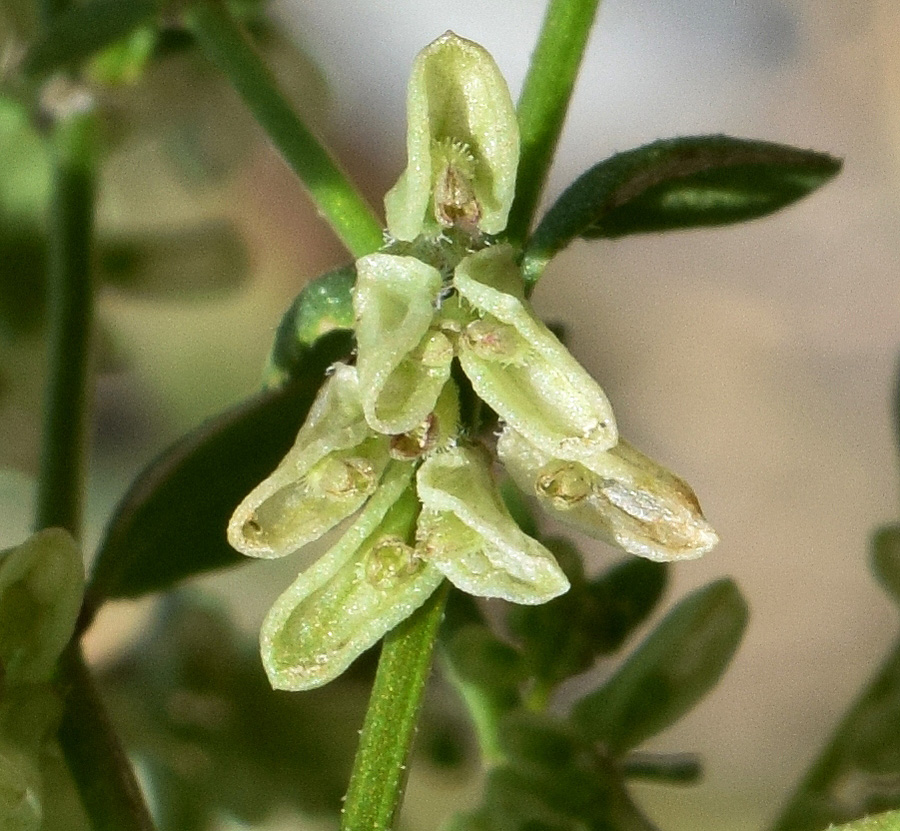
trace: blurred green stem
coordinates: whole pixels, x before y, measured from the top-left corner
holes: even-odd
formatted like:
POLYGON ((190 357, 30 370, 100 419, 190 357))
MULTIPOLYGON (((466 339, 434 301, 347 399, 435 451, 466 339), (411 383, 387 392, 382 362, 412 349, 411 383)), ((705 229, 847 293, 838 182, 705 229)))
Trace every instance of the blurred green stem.
POLYGON ((154 825, 128 760, 106 713, 78 645, 72 642, 61 660, 59 685, 64 698, 64 712, 59 734, 60 744, 94 831, 153 831, 154 825))
MULTIPOLYGON (((48 278, 49 300, 48 332, 49 350, 35 528, 62 527, 80 538, 86 438, 89 423, 91 380, 90 354, 94 296, 91 258, 94 217, 97 159, 97 117, 87 92, 74 85, 54 99, 52 136, 54 174, 48 230, 49 242, 48 278)), ((132 770, 105 713, 76 640, 72 640, 60 663, 57 682, 66 703, 58 737, 65 757, 95 831, 149 831, 154 828, 132 770)))
POLYGON ((227 77, 270 139, 306 187, 320 212, 353 255, 359 257, 377 250, 383 243, 381 223, 335 160, 295 113, 278 87, 275 79, 221 0, 199 0, 185 10, 185 20, 206 54, 227 77))
POLYGON ((341 831, 390 831, 394 826, 407 776, 407 765, 419 709, 430 670, 433 649, 448 593, 446 580, 424 605, 385 637, 374 684, 344 805, 341 823, 341 831))
MULTIPOLYGON (((93 283, 91 269, 91 245, 94 211, 96 116, 90 109, 61 114, 54 128, 53 139, 55 155, 52 203, 48 229, 49 239, 48 289, 49 293, 49 362, 45 398, 36 517, 36 528, 63 527, 77 538, 80 534, 85 447, 89 409, 90 347, 93 312, 93 283)), ((78 108, 77 93, 72 93, 72 101, 61 105, 78 108)))
POLYGON ((527 237, 553 158, 555 150, 564 122, 581 61, 600 0, 550 0, 539 37, 517 106, 521 146, 515 198, 506 231, 511 242, 521 245, 527 237))

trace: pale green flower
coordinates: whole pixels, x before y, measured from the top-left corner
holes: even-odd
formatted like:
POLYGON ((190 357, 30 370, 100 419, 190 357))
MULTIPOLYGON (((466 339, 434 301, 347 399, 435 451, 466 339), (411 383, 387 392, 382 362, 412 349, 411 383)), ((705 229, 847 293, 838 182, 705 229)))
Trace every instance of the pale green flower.
POLYGON ((687 483, 638 451, 623 439, 601 456, 595 458, 590 465, 553 457, 508 426, 498 441, 498 453, 505 467, 520 488, 534 496, 548 513, 583 532, 615 544, 629 553, 658 561, 693 559, 711 550, 718 543, 718 536, 703 516, 697 497, 687 483))
POLYGON ((388 232, 396 239, 410 241, 423 233, 438 234, 445 228, 455 226, 494 235, 505 229, 514 193, 519 147, 517 119, 506 83, 491 56, 481 46, 448 32, 421 51, 415 60, 409 82, 407 102, 407 168, 385 198, 388 232))
POLYGON ((357 370, 339 363, 318 394, 292 448, 273 473, 252 491, 236 509, 228 525, 228 540, 233 547, 248 556, 274 558, 289 554, 319 537, 362 506, 375 490, 390 459, 390 439, 371 430, 363 415, 357 370))
POLYGON ((616 425, 609 401, 600 387, 536 315, 524 295, 523 283, 513 248, 506 244, 484 249, 465 258, 456 268, 453 285, 476 314, 460 335, 458 345, 459 359, 476 392, 507 423, 548 454, 559 458, 587 463, 616 444, 618 437, 616 425))
POLYGON ((357 363, 364 414, 371 428, 385 434, 397 434, 412 430, 423 421, 434 408, 438 397, 449 377, 454 349, 447 336, 434 325, 436 308, 443 286, 441 275, 435 268, 413 257, 373 254, 357 261, 357 281, 353 296, 358 350, 357 363))

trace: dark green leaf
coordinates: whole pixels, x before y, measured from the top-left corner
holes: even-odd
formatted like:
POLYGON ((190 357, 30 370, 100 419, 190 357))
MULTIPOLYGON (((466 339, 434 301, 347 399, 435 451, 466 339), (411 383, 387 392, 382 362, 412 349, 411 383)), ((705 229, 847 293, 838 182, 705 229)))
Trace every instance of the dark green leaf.
POLYGON ((742 636, 747 620, 746 604, 732 580, 720 580, 694 592, 679 603, 604 685, 578 702, 573 711, 573 720, 590 740, 600 742, 615 756, 621 755, 672 724, 685 713, 716 684, 731 658, 742 636))
POLYGON ((834 823, 843 823, 885 810, 900 808, 900 645, 897 645, 878 673, 846 715, 829 743, 803 779, 773 827, 773 831, 820 831, 834 823))
POLYGON ((105 283, 130 294, 152 298, 175 296, 179 299, 207 298, 238 287, 246 278, 248 270, 248 256, 242 239, 232 224, 226 221, 214 221, 201 226, 153 232, 141 232, 104 238, 99 245, 99 277, 105 283))
POLYGON ((291 445, 324 376, 325 369, 346 347, 346 341, 336 346, 334 338, 324 338, 311 353, 305 371, 284 387, 257 396, 205 423, 167 450, 143 472, 118 506, 99 549, 88 591, 89 605, 95 608, 107 598, 137 596, 166 588, 191 575, 245 561, 226 542, 225 531, 229 517, 244 496, 274 469, 291 445))
POLYGON ((674 754, 651 753, 636 751, 626 755, 621 761, 620 768, 624 777, 628 779, 638 779, 666 784, 689 785, 698 783, 702 777, 702 768, 700 760, 696 755, 688 753, 674 754))
POLYGON ((273 691, 264 676, 255 642, 238 634, 218 611, 178 592, 166 599, 154 628, 129 654, 104 670, 102 683, 129 752, 141 759, 152 791, 160 796, 160 831, 206 831, 218 816, 226 813, 246 823, 257 825, 277 811, 287 808, 314 815, 338 816, 366 703, 372 663, 355 667, 327 688, 299 694, 273 691))
POLYGON ((282 318, 277 330, 274 343, 268 361, 266 373, 268 383, 281 383, 303 368, 309 348, 322 335, 335 330, 350 330, 355 322, 352 304, 352 291, 356 277, 355 267, 351 264, 328 272, 312 281, 302 289, 282 318))
POLYGON ((36 225, 5 225, 0 225, 0 263, 4 264, 0 272, 0 338, 11 338, 36 333, 43 321, 45 302, 46 239, 42 229, 36 225))
POLYGON ((23 64, 24 71, 31 75, 42 75, 51 73, 64 67, 71 67, 130 34, 136 28, 151 19, 157 10, 152 0, 93 0, 83 5, 71 5, 53 19, 26 55, 23 64))
POLYGON ((570 580, 571 588, 567 593, 541 606, 512 606, 507 614, 510 630, 521 642, 528 667, 542 688, 551 688, 562 681, 588 669, 598 657, 616 652, 630 634, 652 611, 662 596, 667 580, 667 565, 636 558, 625 560, 594 580, 587 583, 583 575, 577 551, 565 540, 546 540, 545 544, 553 551, 570 580))
POLYGON ((514 648, 496 638, 487 626, 476 623, 462 624, 443 639, 443 655, 448 665, 450 678, 465 702, 475 726, 483 753, 489 757, 496 757, 499 751, 498 731, 501 718, 521 703, 520 688, 526 677, 521 657, 514 648))
POLYGON ((767 215, 798 200, 831 179, 840 169, 841 161, 825 154, 767 142, 738 139, 726 136, 697 136, 658 141, 614 156, 594 166, 574 182, 547 212, 525 247, 524 266, 527 280, 536 281, 547 262, 560 250, 576 238, 615 238, 630 234, 731 224, 767 215))
POLYGON ((873 537, 871 566, 876 577, 881 584, 891 595, 895 601, 900 601, 900 525, 896 524, 883 527, 877 530, 873 537))

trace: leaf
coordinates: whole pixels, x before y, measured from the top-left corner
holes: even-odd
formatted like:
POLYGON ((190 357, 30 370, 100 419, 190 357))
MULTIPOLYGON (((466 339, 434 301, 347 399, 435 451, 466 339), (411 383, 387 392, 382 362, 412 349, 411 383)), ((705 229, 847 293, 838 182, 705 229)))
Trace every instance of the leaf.
POLYGON ((37 41, 28 51, 23 62, 23 70, 30 75, 45 75, 66 67, 74 67, 80 62, 127 36, 135 29, 152 18, 156 11, 155 3, 151 0, 94 0, 88 4, 71 6, 53 18, 37 41))
POLYGON ((320 337, 335 330, 351 330, 354 323, 352 292, 356 278, 356 267, 352 264, 325 273, 311 282, 302 289, 280 321, 266 369, 266 380, 268 385, 277 385, 291 377, 298 371, 302 372, 308 351, 314 342, 320 337))
POLYGON ((858 821, 836 827, 832 827, 829 831, 900 831, 900 811, 893 811, 875 816, 871 816, 858 821))
POLYGON ((99 279, 109 286, 135 296, 151 298, 205 299, 236 288, 244 282, 248 273, 248 256, 242 239, 234 226, 228 221, 214 221, 195 227, 114 235, 102 239, 99 245, 99 279))
POLYGON ((630 234, 731 224, 767 215, 802 198, 832 178, 841 169, 841 161, 829 155, 773 143, 713 135, 662 140, 613 156, 589 169, 567 189, 545 215, 526 245, 523 263, 527 282, 535 283, 549 259, 576 238, 616 238, 630 234))
POLYGON ((878 581, 891 595, 894 602, 900 602, 900 524, 893 524, 878 529, 873 536, 872 543, 871 567, 878 581))
POLYGON ((630 634, 652 611, 661 597, 667 581, 666 565, 639 559, 627 559, 589 583, 584 578, 577 552, 566 540, 548 540, 544 543, 556 556, 573 585, 569 592, 541 606, 510 608, 507 619, 511 633, 522 642, 525 658, 530 671, 541 686, 551 688, 570 677, 589 669, 597 657, 614 653, 630 634))
POLYGON ((679 603, 604 685, 578 702, 573 709, 573 721, 591 741, 602 742, 612 755, 617 756, 638 745, 676 721, 716 684, 736 649, 745 628, 747 617, 746 605, 733 581, 722 579, 694 592, 679 603))
POLYGON ((230 515, 244 496, 272 471, 290 447, 324 377, 324 370, 347 344, 325 337, 312 352, 305 372, 283 388, 260 394, 208 421, 169 448, 141 474, 117 508, 100 546, 89 587, 89 605, 95 607, 108 598, 138 596, 163 589, 194 574, 242 562, 244 558, 227 544, 225 534, 230 515))

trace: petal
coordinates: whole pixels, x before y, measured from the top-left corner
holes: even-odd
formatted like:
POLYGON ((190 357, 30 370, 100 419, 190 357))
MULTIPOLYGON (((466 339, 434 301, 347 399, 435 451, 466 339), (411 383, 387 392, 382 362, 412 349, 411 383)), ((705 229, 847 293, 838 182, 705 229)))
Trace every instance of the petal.
POLYGON ((452 345, 446 335, 435 327, 436 304, 443 287, 441 275, 436 269, 415 258, 376 253, 357 261, 358 278, 353 299, 357 322, 358 368, 363 407, 367 421, 375 431, 390 434, 403 433, 417 428, 433 409, 441 390, 449 377, 453 353, 452 345))
POLYGON ((477 226, 483 233, 496 234, 505 228, 514 190, 519 151, 518 127, 514 108, 505 80, 490 55, 481 46, 448 32, 421 51, 414 62, 408 89, 407 168, 385 199, 387 226, 393 238, 410 241, 423 232, 438 233, 442 227, 459 223, 477 226))
POLYGON ((2 667, 4 683, 8 686, 49 681, 53 674, 58 657, 72 636, 82 601, 84 585, 84 570, 80 549, 69 533, 58 527, 37 532, 22 544, 0 555, 0 663, 2 667))
POLYGON ((417 477, 419 497, 423 506, 417 529, 417 546, 423 558, 441 571, 460 589, 479 596, 498 597, 514 602, 532 604, 542 603, 566 591, 569 583, 550 552, 541 544, 521 531, 506 509, 492 476, 485 454, 473 448, 456 447, 428 457, 420 468, 417 477))
POLYGON ((312 567, 300 575, 269 611, 260 634, 262 661, 274 689, 299 690, 320 686, 341 674, 354 659, 415 610, 430 596, 444 578, 438 570, 420 560, 409 543, 418 507, 412 483, 413 465, 393 462, 386 473, 382 485, 341 540, 312 567))
POLYGON ((389 438, 373 433, 366 423, 361 405, 356 368, 340 364, 322 387, 292 448, 273 473, 252 491, 235 510, 228 527, 228 541, 237 550, 249 556, 271 558, 287 555, 319 537, 358 509, 375 490, 389 460, 389 438))
POLYGON ((552 458, 507 426, 498 441, 498 454, 517 485, 537 497, 542 507, 562 521, 592 536, 606 540, 633 554, 657 561, 693 559, 713 549, 719 537, 703 516, 695 494, 685 482, 644 455, 622 439, 589 469, 580 463, 552 458))
POLYGON ((487 248, 464 259, 456 269, 454 284, 458 292, 481 316, 462 331, 458 343, 460 361, 477 394, 518 432, 553 457, 587 463, 596 455, 615 445, 618 435, 611 407, 601 388, 539 319, 522 295, 522 281, 511 246, 500 245, 487 248))

